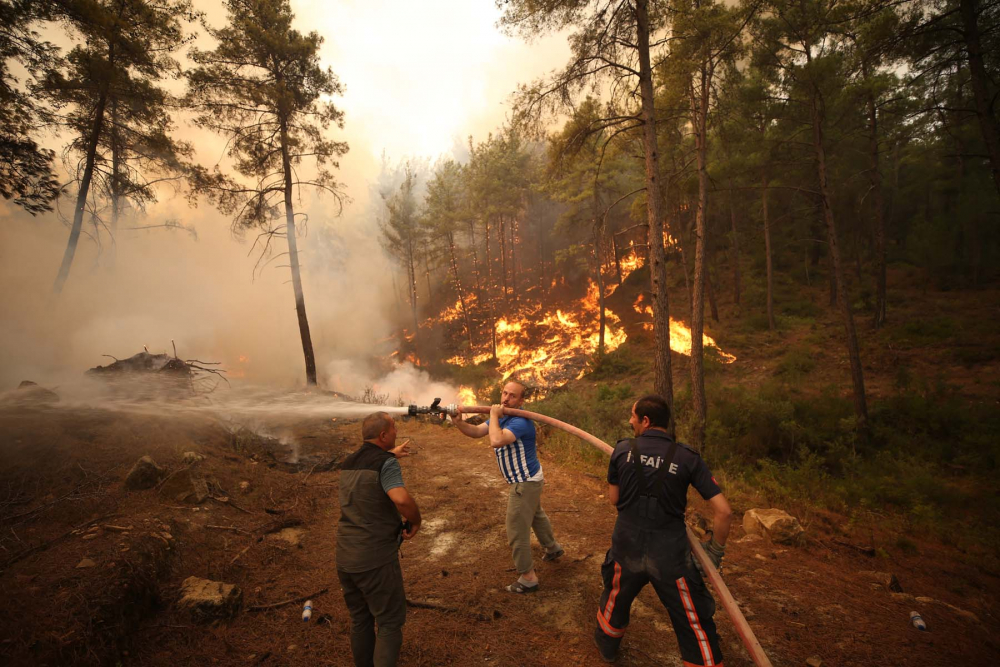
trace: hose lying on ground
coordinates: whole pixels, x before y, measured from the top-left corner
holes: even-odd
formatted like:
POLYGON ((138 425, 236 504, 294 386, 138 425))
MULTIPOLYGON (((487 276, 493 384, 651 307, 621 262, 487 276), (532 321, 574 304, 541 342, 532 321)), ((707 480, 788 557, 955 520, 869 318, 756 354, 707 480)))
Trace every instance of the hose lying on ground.
MULTIPOLYGON (((687 534, 693 553, 716 592, 723 607, 733 624, 743 643, 757 667, 773 667, 721 576, 708 557, 699 541, 688 527, 687 534)), ((613 452, 614 448, 595 436, 576 427, 548 416, 533 412, 505 407, 503 411, 504 415, 522 417, 560 429, 585 441, 609 455, 613 452)), ((489 414, 490 406, 461 406, 462 414, 489 414)))

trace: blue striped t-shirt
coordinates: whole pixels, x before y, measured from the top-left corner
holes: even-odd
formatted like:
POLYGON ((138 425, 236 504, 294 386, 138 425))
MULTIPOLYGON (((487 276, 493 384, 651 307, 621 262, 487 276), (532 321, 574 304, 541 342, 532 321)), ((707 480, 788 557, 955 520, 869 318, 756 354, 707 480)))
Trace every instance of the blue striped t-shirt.
POLYGON ((500 418, 498 424, 500 428, 509 430, 515 437, 515 441, 507 445, 494 449, 500 471, 508 484, 530 481, 540 481, 542 477, 542 469, 537 457, 535 428, 532 422, 526 418, 514 416, 505 416, 500 418))

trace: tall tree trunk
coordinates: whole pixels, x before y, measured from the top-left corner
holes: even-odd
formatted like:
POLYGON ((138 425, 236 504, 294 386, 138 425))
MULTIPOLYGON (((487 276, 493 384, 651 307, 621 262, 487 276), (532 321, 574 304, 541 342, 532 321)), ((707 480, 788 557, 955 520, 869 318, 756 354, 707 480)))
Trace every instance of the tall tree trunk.
POLYGON ((996 116, 993 110, 993 104, 995 97, 991 99, 988 89, 990 76, 986 69, 980 31, 978 24, 979 0, 960 0, 959 4, 963 25, 963 36, 967 51, 971 85, 973 90, 976 114, 989 158, 992 176, 998 193, 1000 193, 1000 133, 996 116))
POLYGON ((769 189, 769 179, 766 173, 763 173, 761 179, 761 195, 762 217, 765 243, 766 277, 766 311, 769 330, 772 331, 776 329, 773 308, 773 276, 772 251, 768 199, 769 189))
POLYGON ((409 290, 413 333, 415 341, 419 331, 419 327, 417 311, 417 289, 416 266, 417 262, 416 253, 412 239, 407 241, 408 251, 407 255, 409 290))
POLYGON ((293 204, 293 180, 288 142, 287 120, 283 117, 280 122, 282 163, 284 174, 284 197, 286 224, 286 235, 289 253, 289 259, 297 316, 305 361, 307 385, 317 385, 317 370, 310 330, 305 307, 297 245, 295 218, 293 204))
POLYGON ((119 129, 118 98, 114 96, 111 101, 111 141, 112 163, 111 188, 111 218, 110 222, 111 248, 109 266, 114 268, 116 261, 118 239, 117 235, 122 199, 121 168, 121 149, 119 129))
POLYGON ((699 451, 704 451, 704 439, 707 416, 707 402, 705 393, 703 337, 704 327, 705 257, 707 237, 706 217, 708 200, 707 149, 707 127, 711 73, 707 55, 703 53, 697 89, 691 88, 691 110, 695 132, 698 185, 698 198, 696 206, 694 231, 695 243, 694 271, 691 298, 691 375, 694 416, 691 433, 692 442, 699 451))
POLYGON ((81 180, 74 212, 73 223, 64 256, 53 287, 54 294, 60 294, 69 275, 82 227, 82 223, 93 174, 97 150, 103 128, 108 92, 106 88, 100 92, 95 109, 95 113, 90 137, 85 158, 84 172, 81 180))
POLYGON ((712 277, 711 262, 706 264, 705 271, 705 280, 706 294, 709 300, 711 317, 717 324, 720 320, 718 308, 712 277))
POLYGON ((492 259, 490 252, 490 222, 487 218, 486 224, 485 245, 485 258, 487 269, 487 277, 485 293, 484 295, 488 303, 489 322, 491 338, 492 361, 497 362, 496 318, 495 307, 495 301, 492 295, 493 290, 492 259))
POLYGON ((498 235, 500 256, 501 284, 505 308, 509 309, 507 271, 507 245, 504 220, 504 216, 499 216, 498 221, 498 235))
POLYGON ((867 422, 868 417, 863 374, 857 337, 850 303, 844 283, 835 218, 831 205, 831 196, 828 184, 825 151, 823 140, 823 125, 825 118, 824 102, 820 92, 814 89, 812 100, 812 108, 813 140, 823 212, 827 227, 828 241, 833 273, 837 292, 837 299, 844 321, 854 389, 854 401, 856 416, 863 425, 867 422))
POLYGON ((519 300, 517 285, 517 281, 519 273, 518 268, 518 255, 517 251, 518 233, 519 224, 517 218, 512 221, 511 230, 511 292, 516 306, 519 300))
POLYGON ((459 267, 454 239, 454 235, 449 231, 447 237, 449 246, 451 262, 456 290, 458 294, 464 322, 468 343, 467 360, 472 357, 474 350, 472 335, 472 330, 468 310, 466 304, 459 271, 459 267))
POLYGON ((602 272, 602 268, 601 255, 602 249, 600 225, 595 222, 594 233, 594 250, 596 261, 596 281, 598 292, 599 324, 599 336, 597 353, 599 358, 603 358, 605 351, 605 341, 606 315, 604 289, 604 282, 602 272))
POLYGON ((433 298, 429 264, 429 252, 425 243, 424 248, 425 270, 425 277, 428 292, 427 299, 429 306, 433 298))
POLYGON ((475 228, 475 222, 473 221, 468 222, 470 238, 470 246, 472 254, 473 264, 473 272, 477 297, 481 300, 482 298, 482 289, 481 284, 480 269, 478 261, 478 254, 476 246, 475 228))
POLYGON ((735 208, 733 201, 734 196, 733 189, 733 182, 730 178, 729 208, 730 212, 733 254, 734 302, 736 306, 740 305, 741 288, 740 269, 740 254, 739 249, 737 223, 735 208))
POLYGON ((661 194, 658 167, 658 152, 655 119, 654 90, 649 48, 650 29, 649 18, 649 0, 636 0, 635 9, 640 75, 641 115, 643 123, 643 139, 644 143, 649 256, 654 332, 654 391, 665 399, 671 408, 671 419, 668 431, 672 437, 675 430, 674 426, 669 317, 669 302, 667 290, 661 194))

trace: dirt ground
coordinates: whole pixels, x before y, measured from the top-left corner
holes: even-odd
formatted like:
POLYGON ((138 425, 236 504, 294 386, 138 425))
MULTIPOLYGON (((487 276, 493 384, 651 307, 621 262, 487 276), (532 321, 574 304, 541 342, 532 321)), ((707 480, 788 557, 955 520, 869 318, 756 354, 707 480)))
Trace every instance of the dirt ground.
MULTIPOLYGON (((140 416, 100 411, 22 408, 0 411, 0 663, 12 665, 350 665, 347 615, 334 571, 337 512, 337 470, 318 471, 360 445, 359 423, 345 420, 256 424, 256 434, 204 417, 140 416), (207 457, 192 467, 207 478, 214 498, 193 506, 161 501, 155 490, 127 492, 122 483, 133 462, 147 453, 168 470, 181 469, 188 450, 207 457), (243 591, 243 608, 230 622, 199 623, 176 607, 180 583, 191 575, 239 585, 243 591), (258 612, 249 608, 312 595, 313 622, 301 622, 301 602, 258 612), (298 547, 273 538, 275 528, 291 524, 305 531, 298 547)), ((466 439, 453 428, 415 420, 400 423, 400 438, 411 437, 416 453, 402 461, 405 481, 424 513, 423 530, 401 550, 409 607, 401 665, 600 665, 591 637, 601 587, 599 570, 615 518, 602 478, 555 464, 540 446, 546 481, 543 503, 566 554, 558 563, 538 563, 541 588, 534 596, 515 596, 502 589, 516 578, 504 534, 506 490, 486 442, 466 439)), ((738 520, 748 507, 736 507, 737 519, 728 549, 723 575, 775 666, 800 665, 815 655, 826 665, 996 665, 1000 659, 997 574, 984 572, 966 554, 910 536, 916 547, 909 556, 895 549, 876 559, 846 545, 869 545, 872 535, 856 534, 845 518, 829 514, 807 526, 808 543, 799 548, 746 539, 738 520), (870 571, 895 573, 904 593, 892 593, 870 571), (921 633, 909 625, 909 611, 919 610, 930 630, 921 633)), ((680 665, 670 621, 649 587, 637 599, 618 665, 680 665)), ((717 614, 727 666, 752 665, 722 609, 717 614)))

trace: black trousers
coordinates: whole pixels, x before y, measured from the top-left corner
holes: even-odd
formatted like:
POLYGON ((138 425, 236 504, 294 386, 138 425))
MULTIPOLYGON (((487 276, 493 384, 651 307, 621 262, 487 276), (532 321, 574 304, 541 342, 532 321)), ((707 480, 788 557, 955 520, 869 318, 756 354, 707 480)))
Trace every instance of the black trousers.
POLYGON ((391 562, 375 569, 360 573, 348 573, 338 570, 338 574, 347 607, 351 617, 351 646, 355 667, 394 667, 397 663, 402 643, 402 629, 406 616, 406 604, 402 574, 398 558, 394 558, 391 562), (375 627, 376 622, 378 626, 377 634, 375 627))
POLYGON ((685 558, 686 536, 657 531, 650 531, 624 526, 620 522, 616 527, 612 545, 602 566, 604 587, 597 615, 598 632, 594 635, 602 646, 617 650, 629 623, 631 605, 641 590, 650 582, 670 617, 685 666, 723 666, 723 657, 714 620, 715 602, 689 556, 685 558))

